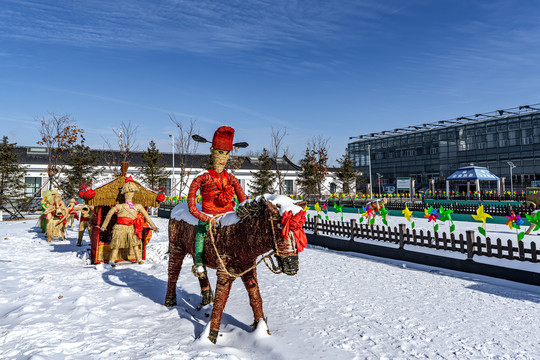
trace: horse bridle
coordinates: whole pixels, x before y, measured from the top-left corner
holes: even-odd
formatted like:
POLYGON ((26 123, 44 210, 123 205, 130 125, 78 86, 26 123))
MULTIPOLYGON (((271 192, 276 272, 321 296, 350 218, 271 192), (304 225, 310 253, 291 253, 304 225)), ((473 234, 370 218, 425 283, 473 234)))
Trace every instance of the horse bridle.
MULTIPOLYGON (((269 219, 272 231, 272 238, 274 245, 275 250, 273 250, 267 254, 262 255, 262 258, 252 266, 243 272, 239 274, 235 274, 228 271, 218 250, 216 244, 213 233, 212 228, 209 229, 210 235, 210 239, 218 260, 224 272, 230 277, 236 278, 241 276, 257 267, 260 263, 264 261, 269 270, 276 274, 284 273, 283 272, 280 267, 276 265, 271 255, 275 255, 281 258, 286 257, 280 253, 277 241, 276 240, 276 234, 274 221, 279 219, 271 212, 269 219), (270 264, 266 261, 269 260, 270 264)), ((217 214, 212 217, 212 219, 221 217, 225 214, 217 214)), ((296 250, 295 242, 291 241, 294 250, 296 250)))

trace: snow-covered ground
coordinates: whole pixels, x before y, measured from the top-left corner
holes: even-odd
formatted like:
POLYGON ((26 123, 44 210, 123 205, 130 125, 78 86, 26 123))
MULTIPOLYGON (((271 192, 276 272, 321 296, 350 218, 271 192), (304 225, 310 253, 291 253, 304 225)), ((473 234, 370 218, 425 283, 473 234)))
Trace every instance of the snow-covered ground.
MULTIPOLYGON (((76 248, 77 230, 68 230, 67 242, 55 241, 49 244, 35 226, 36 221, 0 222, 0 359, 355 359, 538 359, 540 347, 540 288, 502 280, 356 254, 334 252, 311 246, 300 254, 300 270, 297 276, 275 275, 263 266, 259 267, 259 281, 271 337, 263 331, 252 332, 249 326, 253 321, 247 295, 240 280, 234 284, 224 315, 217 346, 197 338, 208 323, 211 305, 197 312, 200 301, 198 282, 190 272, 191 258, 187 257, 179 279, 178 291, 179 305, 173 308, 163 306, 167 277, 167 219, 156 219, 160 232, 153 237, 148 247, 147 262, 143 265, 124 265, 113 268, 107 265, 88 265, 86 247, 76 248)), ((500 232, 502 236, 513 236, 506 226, 489 225, 488 232, 500 232)), ((432 228, 423 219, 417 219, 417 227, 432 228)), ((210 271, 210 278, 215 284, 215 271, 210 271)))

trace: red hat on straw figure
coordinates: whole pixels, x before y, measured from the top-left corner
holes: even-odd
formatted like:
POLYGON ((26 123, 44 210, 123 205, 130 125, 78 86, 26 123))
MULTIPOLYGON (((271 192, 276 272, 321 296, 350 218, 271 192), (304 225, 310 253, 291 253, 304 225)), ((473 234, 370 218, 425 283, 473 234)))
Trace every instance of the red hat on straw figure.
MULTIPOLYGON (((203 263, 203 255, 204 239, 210 225, 216 225, 217 220, 213 219, 207 215, 216 215, 225 213, 230 211, 234 211, 234 203, 233 198, 236 193, 239 202, 243 202, 246 198, 245 194, 236 177, 225 170, 225 166, 234 147, 246 147, 249 145, 245 142, 233 143, 235 130, 231 127, 227 126, 221 126, 214 133, 210 148, 212 164, 212 168, 195 178, 190 185, 188 196, 188 206, 190 213, 199 220, 199 224, 196 237, 193 272, 198 277, 206 277, 206 270, 203 263), (202 212, 196 208, 197 192, 200 189, 202 200, 202 212)), ((200 135, 193 135, 193 139, 198 142, 205 143, 211 143, 200 135)))

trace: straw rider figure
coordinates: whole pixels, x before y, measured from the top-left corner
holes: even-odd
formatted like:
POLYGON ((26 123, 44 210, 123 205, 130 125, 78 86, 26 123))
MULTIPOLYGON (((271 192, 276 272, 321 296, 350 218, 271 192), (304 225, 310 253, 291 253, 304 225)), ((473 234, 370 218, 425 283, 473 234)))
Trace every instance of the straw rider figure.
MULTIPOLYGON (((222 214, 234 210, 233 196, 236 194, 240 203, 247 199, 244 192, 235 176, 224 169, 234 146, 239 147, 246 147, 248 143, 237 143, 233 144, 234 129, 227 126, 222 126, 215 131, 210 149, 211 153, 212 168, 195 178, 190 186, 188 196, 188 207, 191 214, 196 217, 199 221, 196 234, 193 272, 196 277, 206 277, 206 269, 203 263, 203 250, 205 237, 210 226, 216 227, 220 224, 217 219, 211 216, 222 214), (196 206, 197 192, 199 188, 202 199, 202 212, 198 210, 196 206)), ((199 142, 210 142, 205 139, 197 135, 192 138, 199 142)))
POLYGON ((143 206, 132 202, 135 192, 140 191, 130 175, 126 178, 125 183, 121 190, 121 194, 124 195, 125 203, 116 205, 109 211, 103 224, 101 230, 105 231, 109 222, 114 214, 117 213, 117 222, 114 226, 112 232, 111 251, 109 263, 113 268, 120 248, 133 248, 137 263, 142 264, 142 241, 143 219, 137 214, 141 214, 154 231, 158 232, 158 229, 151 219, 143 206))

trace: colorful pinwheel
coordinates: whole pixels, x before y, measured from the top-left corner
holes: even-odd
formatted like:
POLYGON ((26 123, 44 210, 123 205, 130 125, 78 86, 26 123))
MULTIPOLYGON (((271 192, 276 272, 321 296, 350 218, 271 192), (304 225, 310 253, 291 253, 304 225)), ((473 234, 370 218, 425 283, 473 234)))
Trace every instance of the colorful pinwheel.
POLYGON ((322 218, 320 214, 321 209, 319 204, 318 202, 314 205, 314 209, 315 209, 317 213, 317 217, 322 220, 322 218))
POLYGON ((375 220, 375 210, 372 208, 368 207, 367 209, 364 207, 362 207, 362 209, 361 214, 359 209, 360 223, 363 222, 364 218, 368 221, 370 225, 374 225, 373 224, 375 220))
POLYGON ((339 214, 340 212, 341 214, 341 220, 343 223, 343 212, 342 207, 343 209, 343 204, 341 205, 337 205, 334 201, 334 211, 339 214))
POLYGON ((407 206, 406 206, 402 213, 408 222, 409 221, 411 224, 411 229, 414 229, 415 225, 415 222, 411 220, 413 212, 409 210, 407 206))
POLYGON ((440 217, 439 221, 443 222, 448 221, 450 224, 450 232, 452 233, 455 229, 455 225, 452 218, 451 219, 451 215, 454 211, 450 209, 445 209, 441 206, 439 210, 441 216, 440 217))
POLYGON ((435 233, 438 229, 438 224, 436 224, 437 219, 441 217, 439 216, 441 215, 437 214, 437 209, 434 209, 431 205, 429 208, 424 210, 424 218, 427 218, 429 223, 430 222, 433 221, 433 225, 435 233))
POLYGON ((473 219, 477 221, 482 221, 482 226, 478 227, 479 232, 483 235, 486 236, 486 222, 487 218, 493 218, 491 215, 484 213, 484 209, 483 205, 480 205, 476 211, 476 215, 472 215, 473 219))
POLYGON ((507 227, 508 225, 510 229, 516 229, 516 233, 518 238, 518 242, 522 240, 525 234, 525 232, 519 232, 520 226, 523 225, 523 220, 522 220, 520 215, 518 214, 516 215, 512 210, 512 215, 506 217, 509 219, 506 223, 507 227))
MULTIPOLYGON (((512 210, 512 215, 510 216, 505 216, 509 219, 506 223, 506 224, 511 230, 515 228, 515 229, 519 229, 519 224, 517 224, 518 218, 520 215, 518 214, 517 216, 512 210)), ((520 217, 519 220, 521 220, 520 217)))
POLYGON ((326 204, 323 204, 322 209, 325 215, 326 220, 329 221, 328 212, 328 210, 326 204))
POLYGON ((531 231, 538 231, 540 228, 540 211, 536 211, 531 215, 526 214, 526 217, 529 222, 536 227, 531 231))
POLYGON ((310 207, 306 205, 303 209, 304 213, 305 211, 307 215, 307 220, 309 221, 310 216, 308 212, 309 209, 310 211, 310 207))
POLYGON ((381 216, 383 224, 384 223, 387 227, 388 225, 387 218, 387 214, 390 212, 384 207, 386 206, 382 205, 379 211, 379 215, 381 216))

